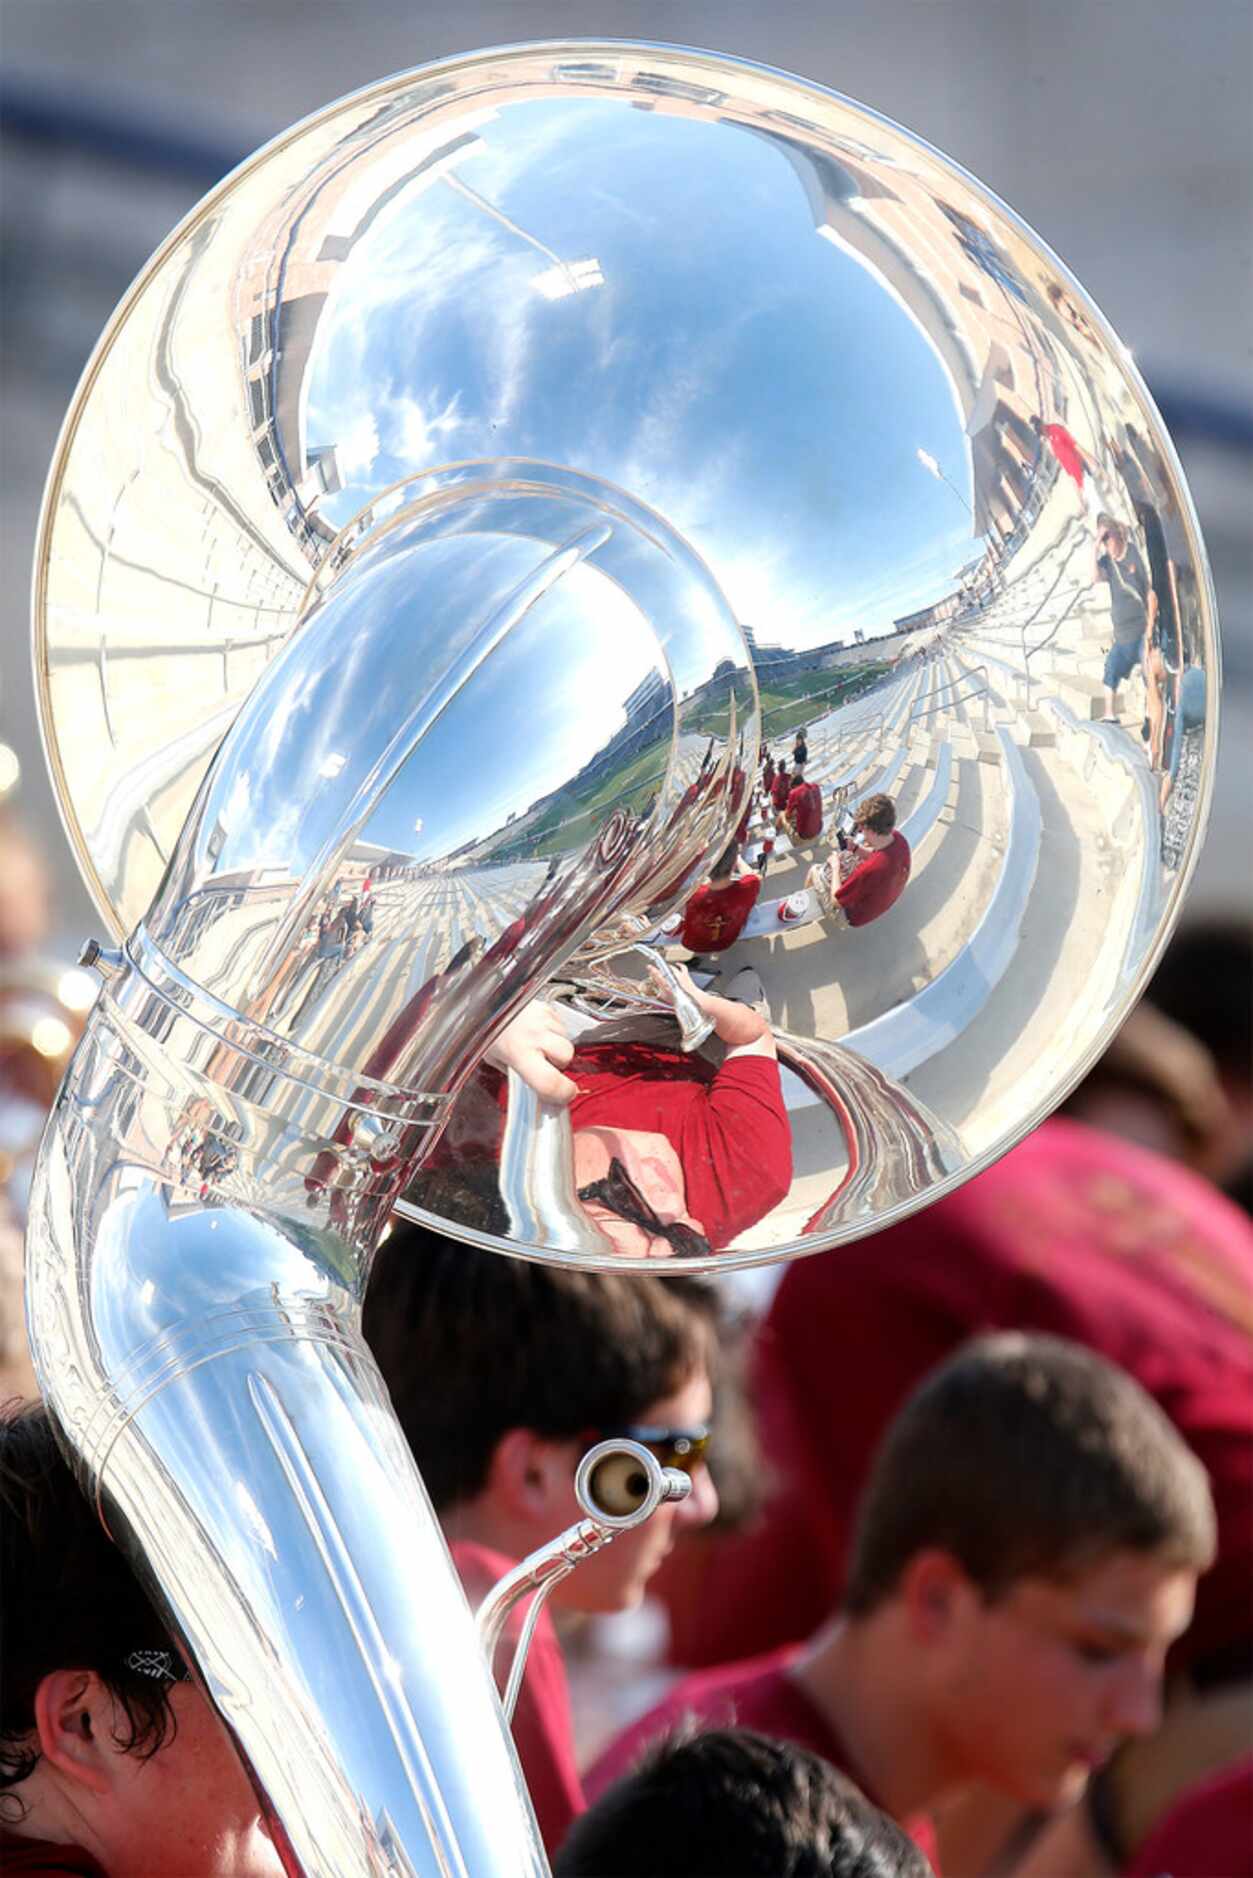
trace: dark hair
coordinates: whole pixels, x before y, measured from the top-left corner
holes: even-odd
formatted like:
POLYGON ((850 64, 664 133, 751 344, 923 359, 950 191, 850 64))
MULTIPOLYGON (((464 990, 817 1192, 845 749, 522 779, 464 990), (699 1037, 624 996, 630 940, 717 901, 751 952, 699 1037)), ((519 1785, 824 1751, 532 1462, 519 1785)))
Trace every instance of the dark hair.
POLYGON ((857 1517, 844 1604, 851 1616, 866 1616, 893 1592, 908 1561, 926 1547, 946 1549, 989 1599, 998 1596, 1025 1575, 1061 1579, 1116 1551, 1153 1552, 1182 1567, 1204 1571, 1215 1555, 1215 1520, 1207 1475, 1160 1408, 1129 1375, 1081 1346, 1048 1336, 1009 1332, 973 1339, 926 1377, 893 1420, 875 1457, 857 1517))
POLYGON ((555 1878, 730 1878, 928 1878, 927 1862, 898 1826, 869 1802, 847 1778, 811 1751, 746 1730, 730 1729, 692 1733, 689 1728, 653 1747, 634 1771, 617 1781, 577 1820, 552 1864, 555 1878))
POLYGON ((124 1658, 140 1649, 171 1651, 171 1638, 120 1550, 111 1542, 60 1451, 49 1416, 42 1405, 10 1401, 0 1412, 0 1608, 4 1639, 4 1672, 0 1690, 0 1816, 14 1822, 22 1813, 19 1797, 6 1791, 29 1778, 41 1756, 35 1741, 35 1699, 42 1680, 58 1670, 91 1671, 107 1689, 125 1718, 126 1734, 114 1736, 119 1746, 146 1759, 163 1747, 176 1728, 166 1682, 126 1668, 124 1658))
POLYGON ((734 868, 739 852, 739 845, 737 840, 733 838, 718 858, 711 870, 711 878, 721 878, 730 874, 734 868))
POLYGON ((695 1277, 585 1273, 519 1260, 459 1243, 422 1226, 406 1224, 392 1233, 377 1253, 364 1303, 363 1331, 387 1383, 398 1418, 436 1509, 446 1508, 482 1490, 498 1440, 511 1428, 526 1427, 545 1439, 567 1440, 629 1424, 713 1358, 719 1309, 714 1289, 695 1277))
POLYGON ((872 794, 859 803, 854 814, 854 825, 881 835, 891 834, 896 824, 896 810, 894 800, 885 794, 872 794))

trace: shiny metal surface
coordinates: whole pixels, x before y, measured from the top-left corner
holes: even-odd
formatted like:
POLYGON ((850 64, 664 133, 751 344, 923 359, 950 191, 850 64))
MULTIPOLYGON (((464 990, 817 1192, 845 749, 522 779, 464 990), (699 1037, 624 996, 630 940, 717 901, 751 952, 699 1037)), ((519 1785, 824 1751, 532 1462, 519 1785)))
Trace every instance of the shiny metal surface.
MULTIPOLYGON (((299 1022, 320 1054, 386 1031, 468 944, 490 949, 521 923, 553 974, 561 947, 529 929, 534 905, 559 895, 548 933, 570 916, 571 872, 594 832, 652 813, 653 876, 586 957, 655 933, 647 891, 673 908, 736 820, 719 763, 757 747, 755 672, 766 744, 782 752, 803 723, 825 802, 824 837, 800 851, 775 843, 755 918, 720 968, 757 970, 775 1022, 800 1038, 839 1043, 903 1083, 954 1135, 971 1170, 1041 1115, 1100 1047, 1150 965, 1191 864, 1208 800, 1218 666, 1209 581, 1182 475, 1127 353, 1047 249, 970 177, 874 113, 784 75, 678 49, 590 43, 505 49, 393 79, 297 127, 224 184, 170 241, 105 338, 70 422, 45 512, 37 613, 45 725, 77 847, 116 932, 135 925, 169 863, 161 906, 180 910, 179 968, 283 1037, 299 1022), (892 795, 914 855, 909 888, 873 930, 834 931, 813 898, 791 929, 776 913, 829 851, 833 813, 877 788, 892 795), (267 799, 247 767, 217 768, 194 859, 178 833, 225 727, 240 709, 272 714, 276 691, 251 689, 283 660, 302 697, 267 799), (1157 619, 1118 696, 1119 722, 1099 724, 1114 588, 1096 567, 1099 514, 1123 524, 1156 592, 1157 619), (399 673, 482 631, 511 603, 530 609, 489 658, 474 698, 405 731, 399 673), (368 763, 394 738, 422 735, 332 858, 319 831, 327 805, 372 784, 351 737, 366 701, 368 763), (717 620, 718 656, 673 676, 682 705, 666 703, 664 618, 674 593, 717 620), (375 933, 337 970, 316 956, 316 921, 370 877, 377 886, 375 933), (707 811, 688 848, 663 831, 676 802, 695 786, 707 811), (387 594, 395 625, 359 657, 355 620, 387 594), (295 671, 319 641, 337 654, 319 681, 295 671), (547 674, 521 701, 514 666, 535 656, 547 674), (396 936, 419 929, 427 940, 426 978, 396 936)), ((745 1250, 798 1249, 791 1224, 827 1181, 802 1151, 796 1191, 745 1250)))
POLYGON ((31 1197, 30 1328, 37 1369, 87 1486, 146 1569, 307 1872, 519 1874, 543 1868, 503 1717, 449 1561, 359 1335, 359 1303, 378 1236, 406 1189, 467 1240, 593 1266, 620 1263, 586 1206, 624 1222, 693 1266, 750 1262, 831 1246, 922 1204, 1009 1146, 1095 1055, 1145 980, 1191 867, 1208 800, 1218 668, 1210 583, 1179 467, 1127 355, 1047 250, 980 186, 894 125, 800 80, 701 53, 592 43, 503 49, 392 79, 301 124, 231 176, 169 240, 105 334, 69 417, 47 493, 34 596, 41 717, 68 829, 120 950, 58 1102, 31 1197), (873 792, 892 796, 914 863, 902 896, 870 926, 844 926, 832 911, 835 818, 873 792), (767 878, 743 933, 686 978, 677 917, 740 825, 767 878), (824 832, 794 846, 758 794, 762 741, 781 754, 805 725, 824 832), (630 1105, 581 1124, 588 1059, 630 1064, 630 1105), (1107 641, 1128 634, 1117 722, 1097 724, 1107 641), (685 1161, 659 1122, 662 1083, 704 1130, 685 1161), (646 979, 641 945, 668 963, 646 979))

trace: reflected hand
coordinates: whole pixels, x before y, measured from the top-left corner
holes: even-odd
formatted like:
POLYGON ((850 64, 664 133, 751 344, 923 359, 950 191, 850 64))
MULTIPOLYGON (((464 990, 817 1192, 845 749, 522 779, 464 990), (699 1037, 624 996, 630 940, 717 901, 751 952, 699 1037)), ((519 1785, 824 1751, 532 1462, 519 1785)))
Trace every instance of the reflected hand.
POLYGON ((534 1000, 513 1018, 486 1053, 486 1061, 501 1069, 513 1069, 542 1099, 561 1105, 567 1105, 578 1092, 578 1084, 561 1072, 574 1057, 574 1046, 566 1035, 554 1009, 543 1000, 534 1000))
MULTIPOLYGON (((683 963, 676 962, 670 965, 670 969, 682 990, 688 994, 701 1009, 705 1008, 709 997, 693 981, 687 968, 683 963)), ((654 966, 650 965, 647 972, 647 981, 653 993, 673 1008, 674 996, 671 985, 664 974, 654 966)))

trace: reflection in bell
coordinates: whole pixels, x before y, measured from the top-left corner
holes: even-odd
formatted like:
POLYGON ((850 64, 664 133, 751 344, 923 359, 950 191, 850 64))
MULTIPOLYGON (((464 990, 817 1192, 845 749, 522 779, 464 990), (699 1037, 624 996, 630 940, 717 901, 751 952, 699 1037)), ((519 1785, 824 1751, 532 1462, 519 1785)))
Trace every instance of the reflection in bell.
POLYGON ((643 45, 582 43, 478 54, 391 80, 323 112, 241 167, 169 242, 107 331, 67 423, 44 508, 36 602, 39 708, 67 822, 117 954, 45 1144, 31 1202, 30 1315, 37 1365, 84 1477, 140 1552, 308 1872, 539 1870, 498 1706, 427 1508, 358 1335, 358 1300, 395 1201, 489 1247, 581 1263, 745 1264, 829 1247, 915 1208, 1005 1150, 1079 1076, 1140 990, 1178 906, 1208 808, 1218 674, 1212 590, 1176 457, 1126 353, 1045 247, 980 186, 899 128, 820 88, 732 60, 643 45))

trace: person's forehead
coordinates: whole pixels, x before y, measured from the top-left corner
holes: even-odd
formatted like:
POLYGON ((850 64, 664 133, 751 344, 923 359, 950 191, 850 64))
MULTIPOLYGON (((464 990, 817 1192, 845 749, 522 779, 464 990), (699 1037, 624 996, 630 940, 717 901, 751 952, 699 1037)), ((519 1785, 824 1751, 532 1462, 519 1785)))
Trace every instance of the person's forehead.
POLYGON ((1011 1594, 1020 1614, 1049 1627, 1089 1626, 1145 1645, 1171 1641, 1185 1630, 1191 1619, 1195 1596, 1196 1573, 1154 1553, 1116 1550, 1061 1579, 1028 1576, 1018 1581, 1011 1594))

